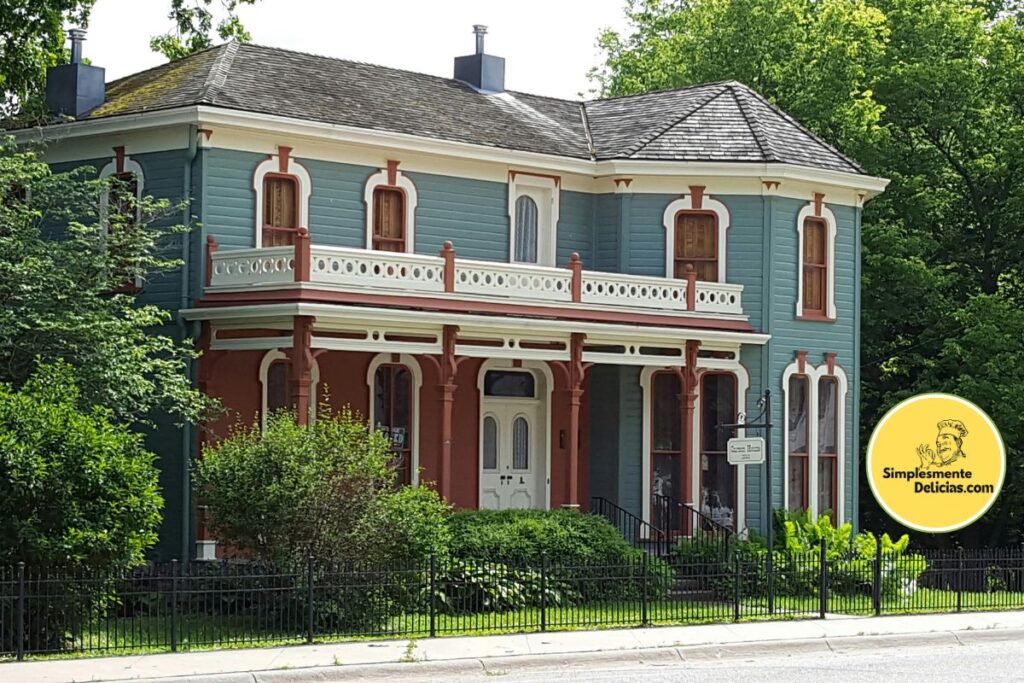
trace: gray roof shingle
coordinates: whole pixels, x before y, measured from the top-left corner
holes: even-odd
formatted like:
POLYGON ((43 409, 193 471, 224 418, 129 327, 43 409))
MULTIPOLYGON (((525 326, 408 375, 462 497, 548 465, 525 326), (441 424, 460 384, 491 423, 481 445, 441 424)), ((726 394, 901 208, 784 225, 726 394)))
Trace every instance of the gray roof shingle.
POLYGON ((557 99, 510 91, 486 95, 459 81, 391 68, 255 45, 230 43, 109 83, 106 102, 85 117, 94 119, 198 104, 493 147, 577 158, 786 163, 863 174, 864 170, 744 85, 732 81, 584 102, 557 99))

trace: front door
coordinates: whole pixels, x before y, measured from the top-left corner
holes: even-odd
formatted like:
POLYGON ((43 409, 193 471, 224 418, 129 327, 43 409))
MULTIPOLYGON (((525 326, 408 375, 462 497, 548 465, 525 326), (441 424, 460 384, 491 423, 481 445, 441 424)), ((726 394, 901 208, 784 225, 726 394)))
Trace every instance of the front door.
POLYGON ((543 508, 545 504, 541 482, 544 476, 541 435, 543 431, 538 401, 520 399, 490 400, 482 401, 481 446, 481 480, 480 507, 490 509, 518 509, 543 508))

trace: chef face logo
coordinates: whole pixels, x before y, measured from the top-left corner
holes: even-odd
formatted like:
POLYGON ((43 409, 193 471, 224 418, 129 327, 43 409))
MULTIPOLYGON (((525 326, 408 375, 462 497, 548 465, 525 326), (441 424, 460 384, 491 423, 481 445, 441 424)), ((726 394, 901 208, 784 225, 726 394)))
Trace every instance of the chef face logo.
POLYGON ((927 532, 947 532, 967 526, 983 515, 998 496, 1005 474, 1005 451, 999 432, 990 418, 977 406, 961 398, 945 394, 923 394, 904 401, 888 412, 878 424, 869 442, 866 465, 868 481, 881 507, 896 520, 908 527, 927 532))
POLYGON ((961 458, 967 458, 963 450, 963 442, 968 432, 963 422, 955 419, 946 419, 938 422, 938 434, 935 440, 935 449, 933 450, 926 444, 919 445, 917 451, 921 469, 949 467, 961 458))

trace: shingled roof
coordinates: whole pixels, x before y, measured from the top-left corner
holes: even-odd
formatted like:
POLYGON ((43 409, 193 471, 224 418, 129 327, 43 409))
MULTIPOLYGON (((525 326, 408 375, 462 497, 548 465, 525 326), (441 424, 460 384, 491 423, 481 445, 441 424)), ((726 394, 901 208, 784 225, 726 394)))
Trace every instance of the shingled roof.
POLYGON ((249 44, 228 43, 110 83, 105 103, 83 118, 95 119, 196 105, 225 108, 494 147, 586 159, 612 159, 784 163, 854 173, 865 171, 744 85, 731 81, 586 102, 550 98, 510 91, 487 95, 460 81, 386 67, 249 44))

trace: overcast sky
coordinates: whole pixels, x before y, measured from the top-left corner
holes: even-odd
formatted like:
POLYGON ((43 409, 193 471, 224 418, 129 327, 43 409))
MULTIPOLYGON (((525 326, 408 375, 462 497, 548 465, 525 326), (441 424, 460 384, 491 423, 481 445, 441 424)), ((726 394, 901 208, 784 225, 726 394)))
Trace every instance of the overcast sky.
MULTIPOLYGON (((255 6, 241 8, 240 14, 255 43, 451 77, 453 57, 474 52, 473 23, 488 25, 486 52, 506 58, 506 87, 515 90, 570 99, 592 88, 585 74, 600 60, 594 42, 603 28, 625 29, 625 0, 517 0, 513 2, 490 0, 371 0, 365 3, 348 0, 260 0, 255 6)), ((108 81, 163 63, 163 58, 149 50, 149 38, 171 27, 167 15, 171 0, 98 0, 92 14, 84 53, 94 65, 105 67, 108 81)))

